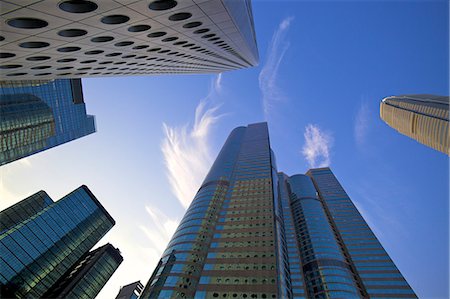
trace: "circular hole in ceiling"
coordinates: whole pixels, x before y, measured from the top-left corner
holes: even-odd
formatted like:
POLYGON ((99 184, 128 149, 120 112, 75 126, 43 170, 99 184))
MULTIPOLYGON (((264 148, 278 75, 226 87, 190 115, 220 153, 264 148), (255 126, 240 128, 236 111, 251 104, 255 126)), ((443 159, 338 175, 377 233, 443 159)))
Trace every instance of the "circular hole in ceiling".
POLYGON ((114 46, 120 47, 127 46, 134 44, 134 42, 130 41, 122 41, 124 42, 119 42, 114 44, 114 46))
POLYGON ((61 73, 59 74, 56 75, 59 76, 71 75, 71 73, 61 73))
POLYGON ((187 41, 178 41, 180 42, 175 42, 174 45, 182 45, 187 43, 187 41))
POLYGON ((98 67, 94 68, 94 70, 99 70, 106 69, 106 67, 98 67))
POLYGON ((83 54, 90 55, 95 55, 105 52, 102 50, 90 50, 92 51, 88 51, 83 54))
POLYGON ((195 34, 199 34, 204 33, 209 31, 209 29, 208 28, 204 28, 204 29, 195 30, 194 33, 195 34))
POLYGON ((68 0, 70 1, 65 1, 59 4, 59 8, 64 11, 72 13, 84 13, 91 12, 97 9, 98 5, 93 2, 89 1, 81 0, 68 0))
POLYGON ((177 13, 170 16, 169 15, 169 20, 172 21, 180 21, 188 19, 191 17, 192 17, 192 15, 191 13, 183 12, 181 13, 177 13))
POLYGON ((162 32, 154 32, 147 35, 148 37, 153 38, 159 37, 163 36, 167 34, 168 33, 164 32, 160 31, 162 32))
POLYGON ((61 47, 63 48, 58 48, 57 51, 60 52, 72 52, 77 51, 81 49, 80 47, 61 47))
POLYGON ((65 37, 77 37, 82 36, 87 34, 87 31, 82 29, 65 29, 67 30, 62 30, 58 32, 58 35, 65 37))
POLYGON ((8 65, 0 65, 0 69, 10 69, 19 68, 23 66, 21 65, 19 65, 12 64, 8 65))
POLYGON ((128 28, 129 33, 130 32, 142 32, 150 29, 152 27, 148 25, 135 25, 128 28))
POLYGON ((38 66, 30 68, 33 69, 38 70, 51 68, 51 66, 38 66))
POLYGON ((84 75, 88 73, 86 72, 78 72, 80 73, 75 73, 75 75, 84 75))
POLYGON ((164 42, 167 42, 174 41, 178 39, 178 37, 169 37, 161 40, 164 42))
POLYGON ((84 60, 86 61, 82 61, 79 63, 84 64, 93 63, 97 61, 98 60, 84 60))
POLYGON ((36 29, 46 27, 49 23, 45 21, 40 19, 34 18, 15 18, 7 21, 8 25, 16 28, 27 29, 36 29))
POLYGON ((103 65, 110 64, 114 62, 112 61, 103 61, 105 62, 101 62, 98 64, 103 65))
POLYGON ((134 58, 136 59, 143 59, 149 57, 147 56, 140 56, 138 57, 134 58))
POLYGON ((109 15, 111 16, 106 16, 101 19, 101 22, 105 24, 113 24, 111 25, 117 24, 121 24, 126 22, 130 19, 128 16, 122 15, 109 15))
POLYGON ((195 45, 191 43, 189 44, 184 45, 181 47, 190 47, 195 45))
POLYGON ((70 66, 66 66, 68 67, 62 67, 56 69, 58 70, 66 70, 74 68, 70 66))
POLYGON ((76 69, 80 71, 85 70, 89 70, 92 68, 90 67, 85 67, 81 68, 76 69))
POLYGON ((0 58, 8 58, 16 56, 16 54, 4 52, 1 52, 0 54, 0 58))
POLYGON ((162 50, 157 53, 166 53, 171 51, 169 50, 165 49, 167 50, 162 50))
POLYGON ((192 22, 188 23, 184 25, 183 24, 183 28, 194 28, 202 25, 202 22, 192 22))
POLYGON ((109 57, 113 57, 118 56, 123 54, 119 52, 113 52, 115 53, 111 53, 104 56, 109 57))
POLYGON ((114 37, 110 36, 98 36, 100 37, 95 37, 90 40, 93 42, 97 42, 99 43, 104 42, 108 42, 114 40, 114 37))
POLYGON ((33 75, 36 76, 42 76, 51 75, 51 73, 47 73, 49 72, 45 73, 40 73, 33 75))
POLYGON ((177 5, 177 1, 171 0, 156 0, 158 1, 154 1, 149 4, 149 9, 154 10, 160 11, 161 10, 167 10, 172 8, 176 6, 177 5))
POLYGON ((1 36, 0 37, 0 41, 6 40, 5 39, 5 37, 1 36))
POLYGON ((127 63, 124 61, 118 61, 120 62, 115 62, 114 65, 119 65, 127 63))
POLYGON ((131 49, 134 49, 139 50, 140 49, 144 49, 150 47, 147 45, 139 45, 141 46, 136 46, 131 49))
POLYGON ((147 52, 153 52, 161 50, 161 48, 154 48, 147 50, 147 52))
POLYGON ((26 42, 19 44, 20 47, 25 48, 43 48, 49 46, 50 44, 46 42, 26 42))
POLYGON ((209 39, 209 41, 215 41, 221 39, 219 37, 216 37, 209 39))
POLYGON ((15 76, 20 76, 28 74, 26 73, 22 73, 24 72, 20 73, 15 73, 7 74, 6 76, 12 77, 15 76))
POLYGON ((88 75, 97 75, 101 73, 102 72, 93 72, 88 75))
POLYGON ((61 59, 57 60, 57 62, 61 63, 72 62, 77 60, 74 58, 64 58, 66 59, 61 59))
POLYGON ((136 57, 136 55, 126 55, 124 56, 121 57, 125 59, 136 57))
POLYGON ((50 59, 50 57, 48 56, 34 56, 26 58, 26 60, 31 61, 41 61, 50 59))
POLYGON ((205 34, 207 35, 203 35, 202 38, 208 38, 213 37, 216 35, 214 34, 205 34))

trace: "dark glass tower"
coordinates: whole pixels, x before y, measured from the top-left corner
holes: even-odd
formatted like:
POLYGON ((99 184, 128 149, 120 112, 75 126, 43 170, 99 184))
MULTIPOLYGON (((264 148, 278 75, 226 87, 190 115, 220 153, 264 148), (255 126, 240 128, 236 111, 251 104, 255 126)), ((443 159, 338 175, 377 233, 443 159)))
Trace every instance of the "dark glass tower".
POLYGON ((123 260, 119 250, 118 250, 109 243, 103 246, 85 254, 78 262, 67 271, 65 275, 58 280, 43 296, 45 298, 95 298, 100 291, 115 271, 119 266, 123 260))
POLYGON ((116 223, 86 186, 82 186, 55 203, 43 190, 37 193, 0 213, 0 219, 2 219, 2 229, 0 237, 0 291, 3 298, 40 298, 75 264, 80 263, 80 260, 111 228, 116 223))
POLYGON ((144 287, 142 283, 139 280, 135 282, 122 287, 121 288, 118 295, 117 295, 115 299, 138 299, 144 287))
POLYGON ((49 81, 0 81, 0 165, 8 163, 95 132, 94 116, 87 115, 83 97, 81 79, 62 79, 49 81))
POLYGON ((414 293, 339 184, 329 168, 313 169, 306 174, 289 176, 277 172, 275 158, 270 146, 267 123, 260 123, 237 128, 231 133, 199 190, 142 293, 141 298, 394 298, 416 298, 414 293))

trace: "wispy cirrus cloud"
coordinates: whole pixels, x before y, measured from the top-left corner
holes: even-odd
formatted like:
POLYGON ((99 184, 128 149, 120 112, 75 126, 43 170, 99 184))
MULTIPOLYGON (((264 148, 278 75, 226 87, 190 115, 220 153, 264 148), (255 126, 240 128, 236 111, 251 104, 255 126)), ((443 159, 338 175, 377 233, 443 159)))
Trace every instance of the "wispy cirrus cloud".
POLYGON ((302 149, 302 153, 304 157, 307 161, 310 168, 323 167, 331 165, 331 149, 333 141, 332 135, 322 130, 316 125, 312 124, 308 124, 305 128, 304 137, 305 143, 302 149))
POLYGON ((191 202, 196 192, 207 173, 212 163, 211 147, 209 142, 211 131, 214 125, 223 115, 219 115, 217 112, 220 106, 211 104, 211 98, 221 92, 222 88, 222 76, 220 73, 212 82, 208 96, 200 102, 196 108, 193 125, 186 124, 182 126, 176 127, 170 126, 165 123, 163 125, 165 136, 161 146, 165 161, 167 172, 166 172, 173 192, 183 206, 187 208, 191 202))
POLYGON ((354 137, 357 145, 360 146, 364 144, 366 140, 366 137, 368 133, 370 119, 370 115, 371 115, 369 107, 367 101, 363 100, 361 103, 359 108, 357 112, 354 124, 354 137))
POLYGON ((286 17, 279 25, 272 37, 268 50, 267 58, 263 67, 259 75, 259 85, 262 95, 262 104, 266 120, 271 109, 275 103, 283 99, 283 96, 277 85, 278 74, 278 70, 284 56, 290 45, 289 41, 286 39, 289 28, 294 18, 292 17, 286 17))
POLYGON ((147 205, 145 208, 146 212, 149 214, 152 224, 150 229, 146 226, 143 225, 139 226, 140 228, 150 241, 155 249, 158 256, 162 254, 168 243, 171 237, 175 231, 178 225, 178 221, 169 217, 164 213, 157 208, 152 206, 147 205))

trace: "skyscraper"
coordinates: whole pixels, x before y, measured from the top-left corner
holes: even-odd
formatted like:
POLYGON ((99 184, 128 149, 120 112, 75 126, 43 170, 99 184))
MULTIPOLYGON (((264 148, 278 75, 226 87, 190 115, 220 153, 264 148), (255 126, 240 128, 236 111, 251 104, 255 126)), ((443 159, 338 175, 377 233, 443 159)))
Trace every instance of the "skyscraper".
POLYGON ((1 17, 2 29, 0 40, 1 49, 0 56, 0 78, 4 80, 25 80, 154 74, 177 73, 212 73, 254 66, 259 62, 250 0, 235 1, 231 0, 164 0, 100 1, 74 0, 56 1, 52 0, 21 2, 11 0, 1 2, 2 13, 1 17))
POLYGON ((81 79, 57 79, 59 80, 36 81, 0 81, 0 165, 5 164, 87 135, 95 132, 95 121, 93 116, 87 115, 82 90, 81 79))
POLYGON ((70 268, 43 296, 43 298, 59 298, 63 299, 68 298, 95 298, 100 291, 115 271, 119 266, 123 260, 119 250, 118 250, 109 243, 92 251, 87 253, 79 259, 77 263, 70 268))
MULTIPOLYGON (((40 298, 63 276, 68 276, 67 271, 74 265, 81 264, 81 260, 86 260, 86 254, 111 228, 116 223, 86 186, 81 186, 55 203, 43 190, 1 212, 2 228, 0 235, 0 291, 3 298, 40 298)), ((97 285, 99 281, 89 281, 84 283, 83 287, 97 285)), ((92 269, 106 264, 97 262, 92 269)))
POLYGON ((383 99, 380 105, 380 116, 387 124, 401 133, 423 144, 433 148, 450 156, 449 125, 449 105, 450 97, 424 94, 417 95, 405 95, 388 97, 383 99))
POLYGON ((136 281, 136 282, 130 284, 122 287, 121 288, 118 295, 117 295, 115 299, 138 299, 144 287, 140 281, 136 281))
POLYGON ((311 169, 304 175, 288 176, 277 171, 275 156, 270 147, 267 123, 260 123, 236 128, 231 133, 182 220, 144 290, 140 298, 350 298, 417 298, 414 293, 363 219, 329 168, 311 169))

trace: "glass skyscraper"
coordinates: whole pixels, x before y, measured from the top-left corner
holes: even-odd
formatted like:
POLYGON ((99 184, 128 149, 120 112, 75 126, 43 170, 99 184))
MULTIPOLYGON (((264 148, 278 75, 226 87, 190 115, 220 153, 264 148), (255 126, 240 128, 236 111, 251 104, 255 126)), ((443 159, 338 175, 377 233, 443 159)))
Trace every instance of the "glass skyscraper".
POLYGON ((2 228, 0 235, 0 288, 1 296, 5 298, 40 298, 73 266, 80 263, 80 258, 84 259, 85 255, 116 223, 86 186, 81 186, 55 203, 43 190, 5 210, 0 213, 2 228))
POLYGON ((95 124, 94 117, 86 114, 86 108, 84 102, 81 83, 81 79, 59 79, 61 80, 43 81, 0 81, 0 165, 8 163, 70 141, 95 132, 95 124))
POLYGON ((67 271, 65 275, 58 280, 43 296, 43 298, 59 298, 63 299, 68 298, 95 298, 100 291, 115 271, 119 266, 123 260, 119 250, 118 250, 109 243, 86 254, 73 266, 67 271))
POLYGON ((450 156, 449 106, 450 97, 424 94, 406 95, 388 97, 383 99, 380 105, 380 116, 388 125, 395 129, 400 133, 409 137, 423 144, 450 156))
POLYGON ((417 298, 415 294, 378 241, 329 168, 311 169, 306 174, 289 176, 277 171, 275 156, 270 147, 267 123, 260 123, 236 128, 231 133, 185 215, 142 293, 141 298, 354 298, 417 298))

